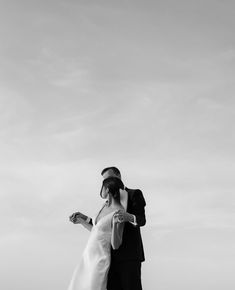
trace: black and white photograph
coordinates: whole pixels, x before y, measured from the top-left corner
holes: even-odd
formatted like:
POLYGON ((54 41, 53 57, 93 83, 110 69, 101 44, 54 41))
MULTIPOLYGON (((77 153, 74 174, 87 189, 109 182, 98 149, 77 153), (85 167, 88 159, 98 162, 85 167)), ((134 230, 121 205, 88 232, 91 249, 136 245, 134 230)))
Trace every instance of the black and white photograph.
POLYGON ((0 290, 235 290, 235 285, 235 89, 235 1, 228 0, 27 0, 0 0, 0 290))

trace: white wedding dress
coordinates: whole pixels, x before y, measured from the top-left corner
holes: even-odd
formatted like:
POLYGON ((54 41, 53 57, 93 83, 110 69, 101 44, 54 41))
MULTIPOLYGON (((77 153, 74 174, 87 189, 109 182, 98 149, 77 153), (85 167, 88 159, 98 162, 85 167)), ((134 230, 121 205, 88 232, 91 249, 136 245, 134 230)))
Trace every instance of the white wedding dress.
POLYGON ((115 211, 106 215, 99 219, 95 225, 96 218, 93 219, 93 226, 86 246, 82 256, 81 262, 77 266, 74 271, 68 290, 106 290, 108 270, 109 270, 111 257, 111 239, 112 229, 111 225, 113 216, 115 211))

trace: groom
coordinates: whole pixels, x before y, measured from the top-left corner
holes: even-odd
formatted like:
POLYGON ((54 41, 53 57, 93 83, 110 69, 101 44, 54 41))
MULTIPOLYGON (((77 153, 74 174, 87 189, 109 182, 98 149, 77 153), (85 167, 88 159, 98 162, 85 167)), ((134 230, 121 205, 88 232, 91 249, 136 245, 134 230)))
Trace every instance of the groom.
MULTIPOLYGON (((145 260, 142 240, 141 236, 140 227, 145 225, 146 221, 145 216, 145 200, 140 189, 130 189, 126 187, 120 193, 120 201, 126 211, 119 211, 117 215, 120 222, 124 222, 125 224, 123 235, 122 244, 117 250, 111 250, 111 263, 108 276, 107 290, 142 290, 141 279, 141 263, 145 260)), ((104 179, 111 177, 117 177, 121 179, 121 174, 118 168, 114 167, 107 167, 100 172, 104 179)), ((82 218, 92 225, 92 222, 90 218, 78 212, 73 214, 70 218, 73 223, 77 217, 82 218)), ((106 198, 102 186, 100 194, 102 198, 106 198)))

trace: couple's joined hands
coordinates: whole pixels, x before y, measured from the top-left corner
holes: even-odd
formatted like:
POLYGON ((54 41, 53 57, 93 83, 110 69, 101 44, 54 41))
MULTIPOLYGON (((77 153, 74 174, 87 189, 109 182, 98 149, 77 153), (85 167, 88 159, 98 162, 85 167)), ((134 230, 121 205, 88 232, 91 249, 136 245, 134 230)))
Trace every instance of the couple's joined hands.
POLYGON ((117 210, 114 214, 114 222, 121 223, 129 221, 128 218, 128 213, 127 213, 123 210, 117 210))
POLYGON ((134 218, 132 214, 130 214, 123 209, 120 209, 122 210, 117 210, 119 211, 115 212, 114 217, 114 221, 116 221, 116 218, 118 223, 129 222, 134 222, 134 218))

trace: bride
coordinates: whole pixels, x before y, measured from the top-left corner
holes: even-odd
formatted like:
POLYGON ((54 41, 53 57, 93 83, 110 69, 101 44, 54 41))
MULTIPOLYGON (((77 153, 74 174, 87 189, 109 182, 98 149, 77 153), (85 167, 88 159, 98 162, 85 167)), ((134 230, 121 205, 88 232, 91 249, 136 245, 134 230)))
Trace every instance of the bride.
POLYGON ((107 279, 111 258, 111 247, 114 249, 118 249, 122 242, 122 236, 124 227, 124 223, 121 222, 115 214, 120 210, 124 210, 120 202, 120 189, 124 189, 124 185, 120 179, 116 177, 109 177, 103 181, 103 193, 102 195, 107 197, 107 201, 96 216, 92 220, 92 225, 80 217, 73 217, 72 222, 81 224, 86 228, 91 231, 87 244, 85 248, 80 262, 75 269, 69 286, 67 290, 106 290, 107 279))

